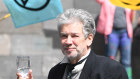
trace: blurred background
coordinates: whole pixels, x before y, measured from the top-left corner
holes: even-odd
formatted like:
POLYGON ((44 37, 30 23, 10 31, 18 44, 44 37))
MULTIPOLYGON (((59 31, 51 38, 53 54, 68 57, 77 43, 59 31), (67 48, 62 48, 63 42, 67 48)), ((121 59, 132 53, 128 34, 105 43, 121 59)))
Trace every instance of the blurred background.
MULTIPOLYGON (((47 79, 48 73, 50 69, 50 68, 63 59, 63 54, 61 53, 59 39, 56 25, 56 21, 55 19, 34 24, 19 28, 15 28, 13 23, 11 17, 8 18, 1 21, 0 22, 0 79, 16 79, 16 71, 17 73, 16 66, 16 56, 25 55, 30 56, 31 58, 31 68, 33 71, 33 73, 34 79, 47 79)), ((84 9, 88 11, 92 14, 95 19, 100 12, 100 5, 94 0, 61 0, 63 7, 64 11, 65 10, 69 8, 79 8, 84 9)), ((132 63, 133 79, 140 79, 140 40, 133 39, 132 54, 132 63)), ((104 38, 102 34, 96 33, 95 38, 93 43, 93 47, 92 49, 97 53, 95 54, 104 55, 104 38)), ((0 0, 0 17, 2 17, 5 15, 9 13, 7 8, 4 3, 3 0, 0 0)), ((134 30, 137 23, 137 16, 135 21, 136 21, 133 25, 134 30)), ((118 55, 117 60, 119 60, 119 52, 118 50, 118 55)))

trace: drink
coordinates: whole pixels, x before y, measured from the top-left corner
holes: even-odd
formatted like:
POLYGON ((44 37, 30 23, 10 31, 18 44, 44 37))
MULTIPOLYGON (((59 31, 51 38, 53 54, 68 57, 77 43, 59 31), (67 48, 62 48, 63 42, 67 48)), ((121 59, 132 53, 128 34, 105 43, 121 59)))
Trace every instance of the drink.
POLYGON ((26 78, 29 72, 29 69, 31 68, 18 68, 17 70, 21 75, 23 78, 26 78))
POLYGON ((17 63, 17 70, 21 75, 23 78, 28 78, 28 75, 30 67, 30 57, 28 56, 17 56, 16 65, 17 63))

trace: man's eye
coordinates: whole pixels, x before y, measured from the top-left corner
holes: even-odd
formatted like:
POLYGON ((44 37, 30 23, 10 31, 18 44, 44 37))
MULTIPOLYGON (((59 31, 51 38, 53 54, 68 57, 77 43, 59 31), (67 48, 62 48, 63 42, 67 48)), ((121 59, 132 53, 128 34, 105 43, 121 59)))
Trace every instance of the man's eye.
POLYGON ((61 35, 61 38, 66 38, 68 36, 66 35, 61 35))

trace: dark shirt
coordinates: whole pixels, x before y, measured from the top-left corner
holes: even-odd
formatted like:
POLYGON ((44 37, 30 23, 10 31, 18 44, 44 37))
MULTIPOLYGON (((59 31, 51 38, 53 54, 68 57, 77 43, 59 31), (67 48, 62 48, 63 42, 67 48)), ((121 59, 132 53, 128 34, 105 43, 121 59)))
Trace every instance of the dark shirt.
POLYGON ((116 7, 115 12, 114 18, 113 27, 115 29, 122 29, 127 28, 126 17, 125 13, 126 15, 125 10, 125 9, 121 7, 116 7))

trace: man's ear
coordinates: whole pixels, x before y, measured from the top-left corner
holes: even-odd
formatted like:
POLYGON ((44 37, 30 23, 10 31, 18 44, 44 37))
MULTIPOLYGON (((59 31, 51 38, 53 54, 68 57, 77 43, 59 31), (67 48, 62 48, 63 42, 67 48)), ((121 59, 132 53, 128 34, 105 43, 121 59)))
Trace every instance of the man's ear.
POLYGON ((93 34, 89 34, 86 40, 87 40, 87 46, 91 46, 93 39, 93 34))

